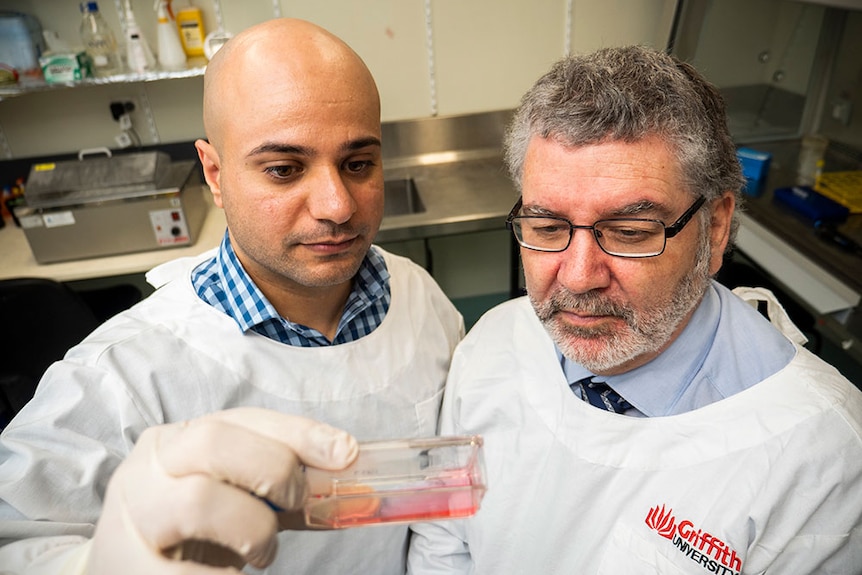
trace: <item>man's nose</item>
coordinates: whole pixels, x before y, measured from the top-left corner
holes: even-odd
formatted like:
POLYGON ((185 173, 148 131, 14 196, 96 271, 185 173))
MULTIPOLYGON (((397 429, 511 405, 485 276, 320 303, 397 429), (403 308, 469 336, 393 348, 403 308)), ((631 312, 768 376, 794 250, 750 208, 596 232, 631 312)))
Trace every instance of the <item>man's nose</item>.
POLYGON ((575 228, 570 243, 566 250, 559 254, 561 259, 557 274, 558 282, 568 289, 576 293, 584 293, 591 290, 605 288, 610 284, 610 270, 608 265, 610 256, 601 249, 594 235, 593 230, 580 228, 575 228))
POLYGON ((320 169, 310 183, 312 187, 309 192, 308 207, 310 214, 317 220, 327 220, 339 224, 347 222, 357 210, 357 204, 353 197, 349 188, 345 183, 338 169, 320 169))

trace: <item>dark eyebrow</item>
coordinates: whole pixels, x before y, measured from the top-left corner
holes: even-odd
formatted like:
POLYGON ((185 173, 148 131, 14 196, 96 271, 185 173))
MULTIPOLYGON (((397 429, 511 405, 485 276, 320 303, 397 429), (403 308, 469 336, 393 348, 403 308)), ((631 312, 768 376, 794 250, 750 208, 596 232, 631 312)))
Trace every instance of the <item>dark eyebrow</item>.
POLYGON ((268 142, 260 145, 253 149, 247 156, 252 156, 270 153, 288 154, 310 156, 314 153, 313 149, 308 147, 303 146, 268 142))
POLYGON ((346 151, 354 151, 371 146, 382 147, 381 140, 376 137, 371 136, 362 138, 348 142, 341 148, 346 151))
MULTIPOLYGON (((285 154, 305 156, 309 157, 315 155, 315 151, 312 147, 297 145, 272 142, 268 142, 255 147, 248 155, 249 157, 269 153, 285 154)), ((348 152, 358 150, 370 146, 382 147, 380 139, 373 137, 367 137, 347 142, 341 146, 343 151, 348 152)))

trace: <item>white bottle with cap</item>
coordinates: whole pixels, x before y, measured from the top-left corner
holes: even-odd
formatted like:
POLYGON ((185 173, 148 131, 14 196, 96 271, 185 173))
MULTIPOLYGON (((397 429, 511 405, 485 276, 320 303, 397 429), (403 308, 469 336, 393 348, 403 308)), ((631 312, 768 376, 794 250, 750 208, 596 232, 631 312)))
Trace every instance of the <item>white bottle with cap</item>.
POLYGON ((179 38, 176 25, 170 14, 169 7, 169 0, 156 0, 156 5, 158 24, 157 23, 158 47, 158 61, 161 67, 166 70, 180 70, 185 68, 186 64, 186 56, 179 38))
POLYGON ((136 20, 130 4, 130 0, 125 0, 127 64, 131 72, 140 73, 155 70, 156 62, 151 49, 136 20))

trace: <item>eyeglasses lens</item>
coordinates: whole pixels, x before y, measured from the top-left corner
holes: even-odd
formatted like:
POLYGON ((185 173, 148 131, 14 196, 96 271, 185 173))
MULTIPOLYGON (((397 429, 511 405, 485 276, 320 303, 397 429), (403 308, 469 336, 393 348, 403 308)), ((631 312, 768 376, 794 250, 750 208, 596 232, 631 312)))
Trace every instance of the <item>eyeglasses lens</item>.
POLYGON ((639 257, 655 255, 663 251, 665 243, 664 227, 661 222, 649 220, 608 220, 596 222, 593 226, 573 227, 564 219, 520 216, 512 219, 512 227, 517 239, 522 246, 539 251, 564 251, 568 246, 574 229, 591 229, 596 240, 603 250, 612 255, 639 257))

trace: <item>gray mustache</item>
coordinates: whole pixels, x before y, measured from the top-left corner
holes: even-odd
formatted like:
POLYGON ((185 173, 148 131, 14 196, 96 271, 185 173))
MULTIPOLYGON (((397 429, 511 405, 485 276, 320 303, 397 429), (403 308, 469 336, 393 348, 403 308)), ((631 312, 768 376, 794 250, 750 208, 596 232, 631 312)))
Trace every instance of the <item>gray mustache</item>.
POLYGON ((540 314, 540 319, 546 320, 556 313, 564 310, 593 315, 605 315, 619 317, 629 321, 633 316, 633 311, 628 307, 608 299, 594 291, 577 294, 560 288, 549 297, 540 314))

